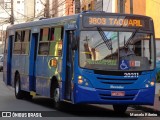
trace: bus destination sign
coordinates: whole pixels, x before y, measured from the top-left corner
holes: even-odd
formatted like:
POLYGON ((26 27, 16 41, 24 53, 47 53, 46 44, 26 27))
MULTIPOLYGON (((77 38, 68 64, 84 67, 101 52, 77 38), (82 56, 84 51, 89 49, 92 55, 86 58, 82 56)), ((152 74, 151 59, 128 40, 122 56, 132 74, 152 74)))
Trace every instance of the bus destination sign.
POLYGON ((104 16, 106 17, 102 16, 84 16, 83 19, 83 26, 86 27, 104 26, 113 27, 138 27, 140 28, 145 27, 145 23, 144 19, 128 17, 120 16, 104 16))

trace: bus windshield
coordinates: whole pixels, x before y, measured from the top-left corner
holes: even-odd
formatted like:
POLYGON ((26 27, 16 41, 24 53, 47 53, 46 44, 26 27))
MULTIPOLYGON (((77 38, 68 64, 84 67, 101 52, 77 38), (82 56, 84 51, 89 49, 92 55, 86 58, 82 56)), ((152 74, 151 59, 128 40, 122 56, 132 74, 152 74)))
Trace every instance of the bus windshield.
POLYGON ((137 30, 130 32, 107 31, 103 31, 100 29, 96 30, 98 31, 81 31, 79 49, 79 61, 80 67, 85 68, 97 70, 123 70, 136 71, 149 70, 154 69, 154 48, 153 35, 148 33, 136 32, 139 30, 137 30))

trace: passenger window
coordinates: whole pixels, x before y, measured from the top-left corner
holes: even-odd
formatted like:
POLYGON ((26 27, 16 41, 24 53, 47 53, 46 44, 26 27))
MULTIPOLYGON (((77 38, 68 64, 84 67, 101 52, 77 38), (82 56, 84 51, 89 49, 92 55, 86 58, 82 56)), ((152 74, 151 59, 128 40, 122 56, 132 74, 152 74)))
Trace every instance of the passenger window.
POLYGON ((40 31, 40 35, 39 48, 38 54, 41 55, 48 55, 49 49, 49 34, 50 28, 46 27, 44 29, 43 27, 40 31))
POLYGON ((15 42, 21 42, 22 36, 21 31, 17 31, 16 33, 16 37, 15 42))
POLYGON ((50 34, 51 37, 49 47, 49 55, 52 56, 61 56, 62 54, 62 45, 63 31, 63 27, 54 27, 56 28, 51 28, 51 36, 50 34))
POLYGON ((40 30, 40 41, 48 41, 49 35, 49 30, 51 30, 47 27, 46 27, 40 30))
POLYGON ((28 54, 29 52, 29 48, 30 34, 30 30, 28 29, 29 30, 17 31, 15 35, 15 39, 13 53, 16 54, 28 54))
POLYGON ((9 37, 8 32, 7 30, 6 35, 5 42, 4 53, 7 54, 8 50, 8 41, 9 37))
POLYGON ((15 54, 21 54, 21 46, 22 36, 21 31, 17 31, 15 35, 14 49, 13 52, 15 54))
POLYGON ((54 41, 54 37, 55 39, 54 34, 54 28, 51 28, 51 30, 50 41, 54 41))
POLYGON ((23 31, 22 45, 22 54, 29 54, 29 49, 30 35, 30 30, 27 30, 23 31))

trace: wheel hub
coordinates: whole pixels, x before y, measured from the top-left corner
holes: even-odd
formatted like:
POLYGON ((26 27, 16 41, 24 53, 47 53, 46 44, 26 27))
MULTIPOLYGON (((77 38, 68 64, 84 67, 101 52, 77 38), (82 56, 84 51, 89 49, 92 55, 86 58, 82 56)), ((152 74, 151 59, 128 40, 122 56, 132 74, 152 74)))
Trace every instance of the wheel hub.
POLYGON ((16 86, 16 94, 18 94, 19 90, 19 82, 17 80, 16 84, 15 88, 16 86))
POLYGON ((54 101, 57 102, 59 101, 59 88, 56 88, 54 92, 54 101))

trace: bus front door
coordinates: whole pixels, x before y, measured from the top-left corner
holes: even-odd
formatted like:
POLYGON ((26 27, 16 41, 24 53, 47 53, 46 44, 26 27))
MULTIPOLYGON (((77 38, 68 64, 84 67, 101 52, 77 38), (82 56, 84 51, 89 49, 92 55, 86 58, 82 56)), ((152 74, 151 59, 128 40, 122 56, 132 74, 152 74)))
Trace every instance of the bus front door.
POLYGON ((71 100, 71 84, 73 77, 73 63, 74 63, 73 59, 74 53, 71 47, 71 42, 73 37, 74 31, 66 31, 67 38, 66 43, 67 43, 66 50, 66 54, 65 52, 66 56, 66 61, 65 76, 65 82, 64 89, 65 87, 64 92, 65 90, 64 95, 66 97, 63 97, 67 100, 71 100))

